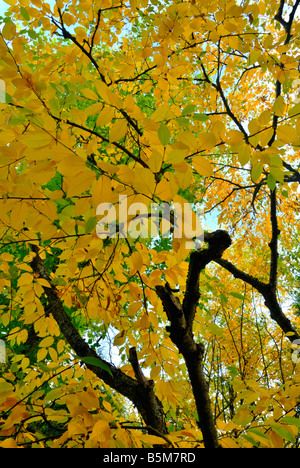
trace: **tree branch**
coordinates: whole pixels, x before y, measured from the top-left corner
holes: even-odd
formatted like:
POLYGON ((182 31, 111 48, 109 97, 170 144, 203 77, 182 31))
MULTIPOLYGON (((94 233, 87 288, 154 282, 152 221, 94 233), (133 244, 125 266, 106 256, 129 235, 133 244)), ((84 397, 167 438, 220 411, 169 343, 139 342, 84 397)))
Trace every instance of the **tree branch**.
POLYGON ((95 375, 112 388, 129 399, 135 406, 142 416, 147 426, 151 426, 163 435, 168 433, 165 421, 165 416, 163 412, 162 404, 155 394, 152 386, 143 384, 125 374, 110 363, 99 357, 95 351, 89 346, 73 324, 71 319, 66 312, 57 291, 50 278, 44 266, 43 260, 40 258, 38 246, 32 244, 32 249, 36 257, 32 260, 31 265, 34 272, 49 283, 49 287, 43 286, 44 291, 50 305, 52 315, 58 324, 61 332, 77 355, 84 360, 85 358, 90 357, 95 358, 102 363, 103 367, 91 364, 87 361, 86 365, 95 375))
POLYGON ((64 39, 70 39, 83 53, 83 54, 87 56, 96 69, 103 82, 106 83, 104 75, 100 72, 99 67, 97 63, 93 57, 90 50, 90 52, 89 52, 77 41, 76 37, 75 37, 66 29, 63 20, 63 18, 60 7, 59 9, 58 7, 58 11, 60 19, 60 23, 53 18, 55 17, 51 17, 51 19, 53 23, 61 32, 64 39))
POLYGON ((283 17, 283 12, 285 4, 285 0, 281 0, 279 8, 277 14, 275 15, 275 19, 283 26, 287 35, 285 42, 285 44, 289 44, 291 37, 291 31, 293 23, 297 9, 300 4, 300 0, 296 0, 296 1, 289 16, 289 20, 285 21, 283 17))
POLYGON ((271 192, 270 197, 271 202, 270 209, 270 215, 272 230, 272 238, 269 245, 271 252, 271 261, 269 283, 273 290, 276 291, 277 282, 278 260, 278 238, 280 231, 278 227, 277 214, 276 188, 271 192))
POLYGON ((149 387, 153 387, 153 381, 149 380, 149 382, 144 375, 138 361, 136 349, 135 347, 131 347, 129 350, 129 361, 132 367, 137 381, 141 384, 146 387, 149 386, 149 387))
MULTIPOLYGON (((91 41, 90 49, 88 52, 78 41, 75 36, 72 35, 65 27, 61 10, 58 7, 58 11, 60 19, 60 23, 53 18, 51 18, 56 27, 60 29, 62 33, 62 36, 66 39, 70 39, 82 52, 82 53, 88 57, 90 61, 96 69, 103 83, 107 84, 105 77, 100 71, 98 64, 94 58, 92 54, 92 47, 93 49, 95 35, 99 26, 101 14, 101 10, 99 8, 97 18, 97 22, 91 41)), ((134 129, 141 137, 142 131, 138 127, 136 123, 128 114, 124 109, 119 109, 119 110, 123 116, 134 129)))
POLYGON ((204 235, 204 239, 209 245, 208 249, 201 250, 192 252, 190 256, 189 268, 186 285, 186 289, 182 307, 183 307, 183 312, 186 320, 186 324, 192 331, 192 328, 198 302, 200 297, 199 286, 199 279, 201 271, 205 268, 207 264, 211 262, 213 259, 221 257, 222 253, 231 245, 231 240, 229 235, 226 231, 218 230, 211 233, 206 232, 204 235))
POLYGON ((229 234, 225 231, 218 230, 211 233, 205 233, 204 239, 208 244, 208 248, 191 253, 185 293, 183 303, 175 296, 168 283, 163 286, 156 286, 156 291, 162 303, 171 325, 166 328, 170 333, 170 338, 184 357, 192 387, 199 420, 199 425, 203 435, 205 448, 218 448, 219 445, 217 433, 211 409, 211 405, 208 388, 203 370, 202 362, 204 350, 203 344, 195 342, 192 329, 198 302, 200 297, 199 286, 199 279, 201 271, 213 260, 220 258, 222 254, 231 244, 231 240, 229 234))
POLYGON ((284 313, 279 303, 276 295, 276 291, 272 288, 270 284, 265 283, 250 275, 240 270, 228 261, 223 259, 216 259, 215 262, 224 268, 232 274, 235 278, 240 279, 250 285, 254 288, 264 297, 265 305, 269 309, 271 318, 275 321, 287 336, 292 343, 295 339, 299 339, 300 337, 298 333, 284 313))

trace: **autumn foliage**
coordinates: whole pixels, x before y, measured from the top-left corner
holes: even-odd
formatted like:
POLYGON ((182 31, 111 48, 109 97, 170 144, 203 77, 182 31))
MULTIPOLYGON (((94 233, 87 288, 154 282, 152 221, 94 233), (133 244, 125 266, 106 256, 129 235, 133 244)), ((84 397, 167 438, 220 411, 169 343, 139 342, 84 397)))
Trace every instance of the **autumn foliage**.
MULTIPOLYGON (((220 0, 53 0, 5 0, 8 9, 1 19, 0 48, 0 78, 5 90, 0 103, 0 349, 0 447, 85 448, 139 448, 157 446, 186 448, 294 448, 299 446, 300 386, 299 240, 300 126, 300 36, 300 0, 220 0), (189 204, 193 213, 204 210, 204 241, 199 249, 189 249, 186 236, 173 237, 177 221, 173 211, 167 232, 162 229, 163 216, 158 213, 157 236, 149 235, 147 216, 137 225, 139 236, 128 229, 123 237, 120 199, 126 199, 128 208, 156 204, 189 204), (105 202, 116 208, 117 220, 115 236, 99 236, 97 207, 105 202)), ((138 214, 132 212, 124 223, 130 225, 138 214)))

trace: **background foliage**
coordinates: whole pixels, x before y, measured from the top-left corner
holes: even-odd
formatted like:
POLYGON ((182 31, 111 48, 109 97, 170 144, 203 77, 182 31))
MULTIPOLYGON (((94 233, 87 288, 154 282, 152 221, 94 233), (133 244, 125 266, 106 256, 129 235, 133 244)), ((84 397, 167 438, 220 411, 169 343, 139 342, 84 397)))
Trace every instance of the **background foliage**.
POLYGON ((291 354, 297 352, 299 323, 299 158, 300 104, 297 95, 300 88, 299 65, 300 30, 298 0, 235 1, 113 0, 57 0, 50 4, 42 0, 7 0, 0 37, 0 76, 6 87, 6 102, 0 105, 0 338, 6 342, 6 361, 0 365, 0 447, 144 447, 156 445, 199 448, 205 445, 185 360, 170 336, 166 311, 156 289, 168 282, 179 301, 184 301, 191 255, 183 239, 159 236, 99 239, 96 232, 98 203, 118 204, 119 196, 126 195, 130 203, 191 203, 205 212, 209 232, 218 228, 229 231, 232 243, 221 259, 214 258, 200 274, 200 296, 193 325, 194 341, 202 344, 202 363, 219 445, 232 448, 247 447, 290 448, 299 446, 299 365, 291 354), (154 408, 162 408, 163 424, 153 427, 134 389, 143 377, 156 398, 154 408), (129 348, 136 348, 140 375, 129 357, 129 348))

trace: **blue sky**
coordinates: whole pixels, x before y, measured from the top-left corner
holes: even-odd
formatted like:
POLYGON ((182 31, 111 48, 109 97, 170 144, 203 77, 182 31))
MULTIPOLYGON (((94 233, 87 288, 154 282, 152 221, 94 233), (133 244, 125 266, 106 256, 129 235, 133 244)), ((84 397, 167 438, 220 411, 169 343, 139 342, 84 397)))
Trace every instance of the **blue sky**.
MULTIPOLYGON (((8 9, 10 5, 5 2, 4 0, 0 0, 0 16, 3 16, 4 14, 8 9)), ((47 4, 48 2, 52 8, 53 7, 55 3, 55 0, 47 0, 47 4)), ((21 0, 20 3, 22 3, 21 0)))
POLYGON ((6 4, 3 0, 0 0, 0 16, 3 16, 4 14, 7 10, 9 6, 10 5, 6 4))

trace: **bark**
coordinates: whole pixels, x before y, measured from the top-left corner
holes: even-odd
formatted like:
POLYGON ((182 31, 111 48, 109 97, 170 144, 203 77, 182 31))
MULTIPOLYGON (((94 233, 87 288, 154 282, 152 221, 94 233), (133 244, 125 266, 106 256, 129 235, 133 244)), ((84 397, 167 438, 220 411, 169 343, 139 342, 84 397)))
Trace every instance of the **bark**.
POLYGON ((199 279, 201 271, 213 260, 221 257, 222 253, 230 246, 231 242, 230 238, 227 232, 219 230, 209 234, 205 234, 205 241, 209 244, 209 248, 193 252, 191 254, 185 294, 182 305, 177 296, 176 298, 167 282, 164 286, 157 286, 156 291, 162 302, 170 324, 167 328, 171 339, 183 356, 186 364, 191 384, 197 410, 199 421, 199 426, 202 432, 205 448, 219 448, 218 436, 212 412, 208 386, 205 377, 202 364, 204 349, 204 345, 200 343, 196 343, 193 334, 193 322, 195 317, 196 309, 200 297, 199 286, 199 279))
POLYGON ((291 323, 289 319, 284 313, 279 303, 277 298, 276 291, 272 283, 265 283, 250 275, 240 270, 236 267, 230 262, 226 260, 222 259, 217 259, 214 261, 231 273, 234 277, 242 280, 247 283, 253 287, 263 296, 266 307, 269 309, 271 318, 275 321, 286 335, 291 342, 297 339, 300 339, 300 337, 298 333, 291 323))

